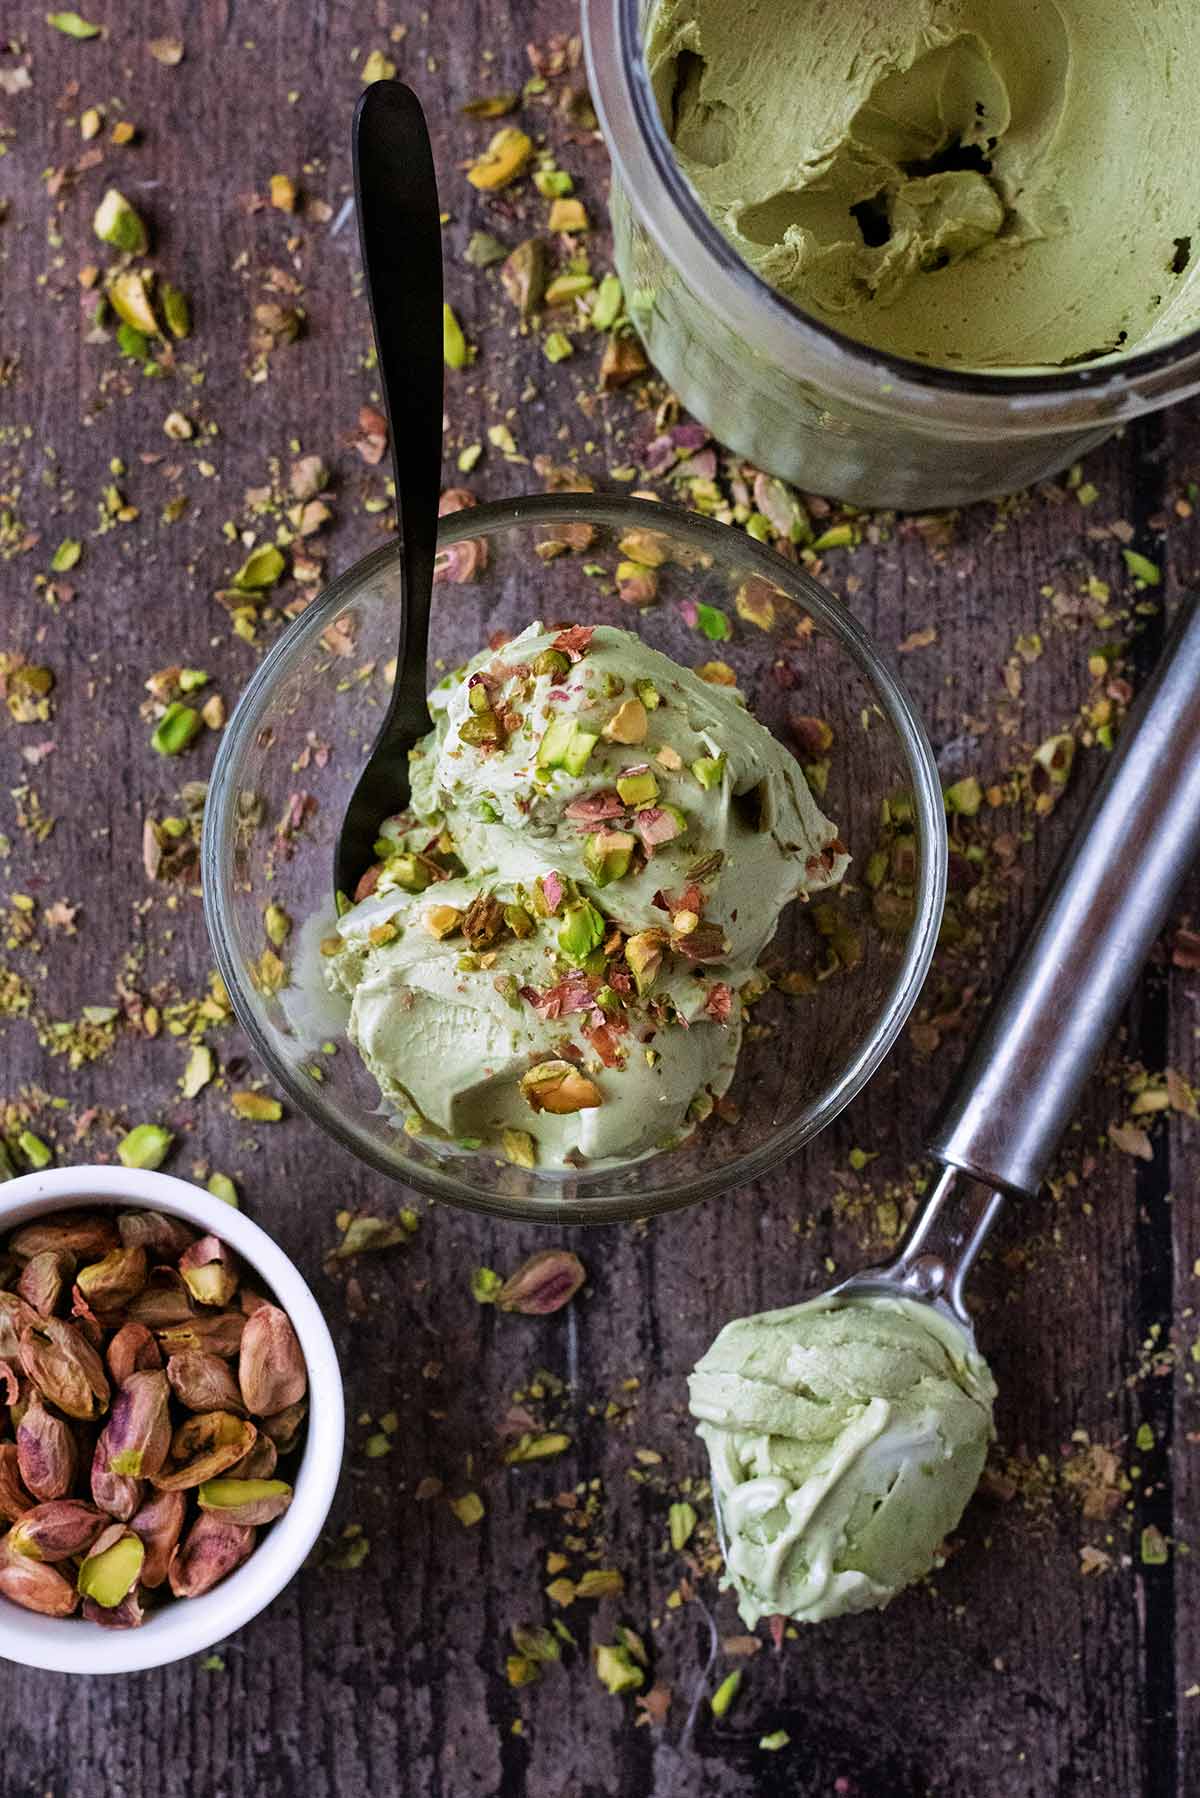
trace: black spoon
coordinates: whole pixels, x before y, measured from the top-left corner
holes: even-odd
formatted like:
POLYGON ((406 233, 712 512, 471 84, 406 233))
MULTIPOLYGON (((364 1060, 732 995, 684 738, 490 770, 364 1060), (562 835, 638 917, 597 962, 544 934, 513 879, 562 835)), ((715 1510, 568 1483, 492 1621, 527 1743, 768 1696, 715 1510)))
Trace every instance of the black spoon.
POLYGON ((335 851, 335 889, 349 898, 375 857, 373 848, 382 819, 405 809, 410 793, 408 751, 431 728, 426 699, 426 665, 440 498, 443 397, 443 291, 441 228, 433 156, 425 118, 416 96, 400 82, 380 81, 368 86, 359 100, 353 120, 353 168, 362 255, 390 441, 401 558, 402 594, 396 680, 380 730, 347 807, 335 851))

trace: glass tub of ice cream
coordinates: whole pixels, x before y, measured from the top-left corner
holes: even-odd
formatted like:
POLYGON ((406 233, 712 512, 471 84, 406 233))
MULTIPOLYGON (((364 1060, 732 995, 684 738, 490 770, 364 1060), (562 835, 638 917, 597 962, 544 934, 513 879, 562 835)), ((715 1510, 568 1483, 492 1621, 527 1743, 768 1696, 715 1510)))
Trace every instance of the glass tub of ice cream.
POLYGON ((614 163, 613 212, 619 265, 633 323, 683 402, 722 440, 763 468, 803 487, 869 505, 940 506, 1000 494, 1055 473, 1129 419, 1200 388, 1200 170, 1182 126, 1200 68, 1200 14, 1179 0, 1143 9, 1112 0, 907 0, 886 8, 763 0, 583 0, 591 86, 614 163))
POLYGON ((221 973, 256 1047, 290 1100, 371 1165, 436 1197, 513 1215, 600 1221, 677 1206, 759 1177, 831 1119, 869 1079, 913 1004, 933 950, 944 888, 945 834, 940 789, 928 742, 903 692, 845 608, 797 568, 733 529, 645 502, 571 494, 462 511, 443 518, 430 661, 431 731, 413 754, 411 795, 379 824, 374 861, 351 894, 333 894, 333 843, 388 691, 400 600, 399 564, 390 546, 363 560, 311 605, 261 666, 226 731, 209 792, 203 855, 206 910, 221 973))

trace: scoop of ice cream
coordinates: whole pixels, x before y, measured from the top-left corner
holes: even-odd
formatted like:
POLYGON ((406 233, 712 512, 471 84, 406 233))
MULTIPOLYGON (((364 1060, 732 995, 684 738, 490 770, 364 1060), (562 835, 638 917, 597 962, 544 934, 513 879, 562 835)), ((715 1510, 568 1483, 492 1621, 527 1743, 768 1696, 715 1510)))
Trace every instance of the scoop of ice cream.
POLYGON ((521 1166, 558 1167, 634 1158, 679 1142, 713 1110, 732 1078, 742 1032, 742 991, 788 900, 839 880, 849 857, 809 792, 802 770, 727 688, 712 687, 622 630, 585 626, 547 632, 535 625, 498 652, 484 652, 430 695, 434 729, 412 754, 412 811, 382 824, 376 863, 326 948, 327 981, 350 1000, 349 1035, 391 1105, 414 1131, 504 1153, 521 1166))
POLYGON ((550 915, 527 911, 511 886, 481 887, 473 877, 435 881, 418 895, 395 887, 360 903, 339 922, 340 949, 327 960, 330 978, 351 1000, 348 1033, 390 1107, 462 1146, 492 1146, 520 1165, 552 1166, 641 1156, 689 1133, 730 1083, 741 1039, 741 1000, 728 982, 680 962, 663 968, 643 997, 632 986, 622 999, 598 972, 579 966, 585 943, 605 928, 599 914, 561 898, 550 915), (561 938, 581 932, 566 952, 561 938), (504 912, 527 934, 516 935, 504 912))
POLYGON ((772 936, 788 900, 840 881, 849 859, 832 823, 820 812, 797 762, 746 709, 735 689, 709 684, 627 632, 602 625, 555 632, 534 625, 497 652, 476 656, 463 675, 431 699, 437 726, 414 762, 413 800, 422 814, 442 813, 465 865, 476 875, 527 885, 552 872, 572 881, 626 932, 671 927, 678 951, 690 959, 750 966, 772 936))
POLYGON ((734 1321, 724 1328, 690 1377, 690 1407, 710 1454, 713 1486, 727 1541, 727 1571, 747 1626, 777 1612, 807 1623, 884 1605, 902 1588, 929 1573, 943 1538, 956 1527, 980 1477, 991 1435, 995 1385, 989 1370, 959 1327, 927 1305, 888 1296, 862 1296, 846 1301, 828 1297, 734 1321))

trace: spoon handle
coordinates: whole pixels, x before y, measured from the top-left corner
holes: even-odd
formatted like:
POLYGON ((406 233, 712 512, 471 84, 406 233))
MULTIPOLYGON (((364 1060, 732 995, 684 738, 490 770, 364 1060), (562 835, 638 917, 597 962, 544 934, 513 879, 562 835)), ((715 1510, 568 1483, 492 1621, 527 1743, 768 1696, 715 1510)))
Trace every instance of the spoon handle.
POLYGON ((1200 851, 1200 603, 1189 597, 1165 645, 1157 668, 1125 725, 1108 770, 1060 867, 1032 933, 991 1012, 929 1146, 937 1159, 988 1186, 1019 1194, 1035 1193, 1075 1108, 1085 1081, 1114 1027, 1181 882, 1200 851))
POLYGON ((425 668, 437 538, 443 402, 443 297, 440 220, 433 156, 425 118, 416 96, 403 84, 390 80, 371 83, 359 99, 353 122, 353 166, 360 240, 378 359, 378 374, 388 421, 402 559, 403 597, 398 675, 389 716, 427 721, 425 668))

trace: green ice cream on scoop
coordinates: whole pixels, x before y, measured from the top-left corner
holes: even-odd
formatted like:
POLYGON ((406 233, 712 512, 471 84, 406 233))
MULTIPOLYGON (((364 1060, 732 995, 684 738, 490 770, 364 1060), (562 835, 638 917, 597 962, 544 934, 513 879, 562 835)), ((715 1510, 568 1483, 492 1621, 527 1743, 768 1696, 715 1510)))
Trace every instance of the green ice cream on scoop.
POLYGON ((710 1455, 714 1496, 725 1528, 728 1578, 748 1627, 775 1613, 808 1623, 886 1605, 898 1591, 929 1573, 943 1538, 956 1527, 980 1477, 993 1431, 992 1408, 996 1390, 990 1371, 959 1326, 928 1305, 896 1297, 863 1295, 844 1300, 832 1296, 730 1322, 690 1375, 690 1407, 710 1455))
POLYGON ((412 810, 382 824, 376 863, 322 948, 327 986, 349 1004, 348 1035, 378 1085, 385 1105, 421 1137, 502 1154, 521 1167, 554 1168, 620 1162, 676 1145, 710 1114, 732 1079, 743 1029, 741 991, 788 901, 838 882, 849 860, 834 824, 817 807, 797 761, 748 713, 735 689, 710 686, 630 633, 605 626, 532 627, 498 650, 485 650, 430 695, 433 729, 412 754, 412 810))

